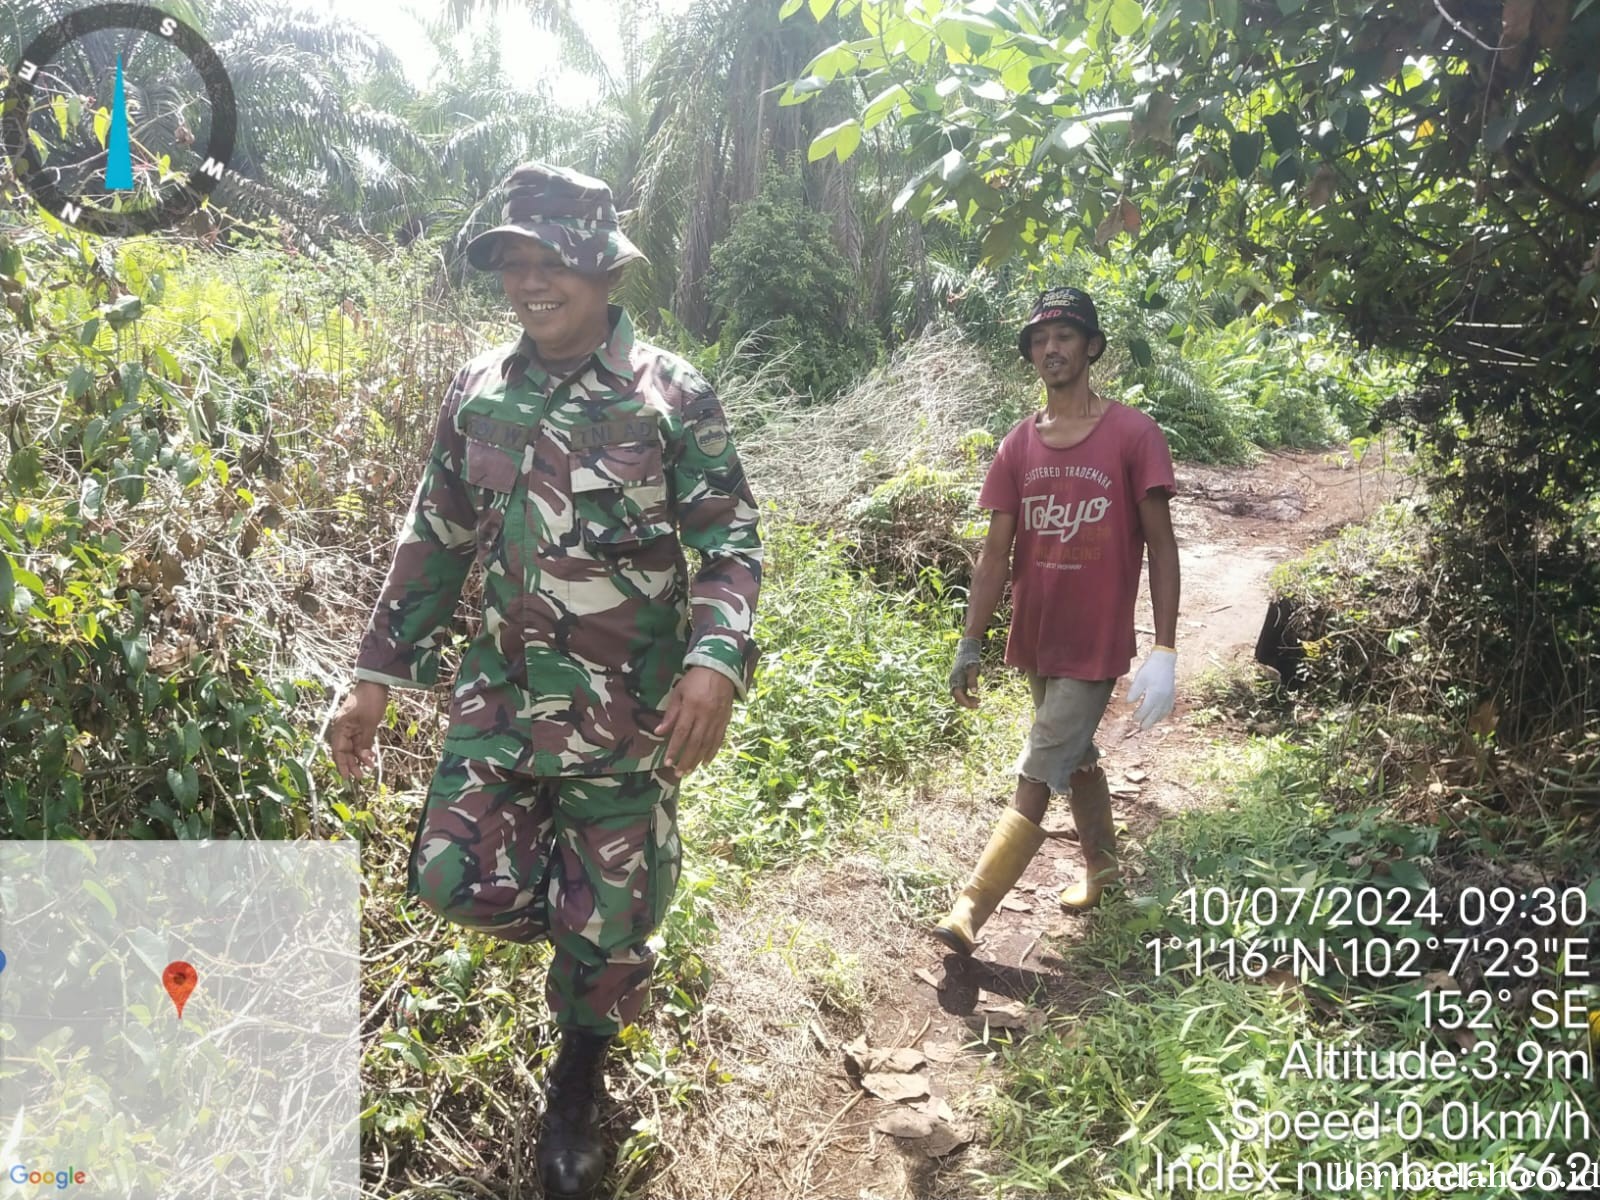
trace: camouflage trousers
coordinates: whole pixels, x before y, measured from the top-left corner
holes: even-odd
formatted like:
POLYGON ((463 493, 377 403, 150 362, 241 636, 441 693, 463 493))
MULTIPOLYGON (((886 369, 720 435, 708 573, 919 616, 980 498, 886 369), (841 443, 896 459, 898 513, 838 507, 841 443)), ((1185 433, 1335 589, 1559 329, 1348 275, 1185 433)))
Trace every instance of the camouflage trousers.
POLYGON ((406 890, 449 921, 510 940, 531 943, 548 938, 555 950, 545 986, 549 1006, 558 1024, 608 1035, 635 1020, 645 1004, 655 955, 646 942, 664 917, 678 881, 681 853, 677 829, 677 775, 669 770, 591 777, 531 777, 446 752, 436 769, 412 845, 406 890))

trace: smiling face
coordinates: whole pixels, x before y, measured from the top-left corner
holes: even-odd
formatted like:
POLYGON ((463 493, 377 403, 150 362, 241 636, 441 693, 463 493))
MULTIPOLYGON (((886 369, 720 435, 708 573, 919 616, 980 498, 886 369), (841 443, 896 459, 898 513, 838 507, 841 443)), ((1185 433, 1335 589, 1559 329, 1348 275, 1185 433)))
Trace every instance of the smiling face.
POLYGON ((1075 325, 1063 320, 1054 320, 1037 325, 1031 330, 1030 359, 1047 387, 1054 389, 1074 386, 1088 369, 1090 351, 1100 339, 1098 334, 1091 338, 1075 325))
POLYGON ((500 254, 500 271, 503 289, 525 330, 537 345, 541 358, 559 362, 582 358, 600 347, 610 335, 608 308, 608 277, 605 273, 587 274, 568 267, 556 250, 527 238, 504 236, 500 254))

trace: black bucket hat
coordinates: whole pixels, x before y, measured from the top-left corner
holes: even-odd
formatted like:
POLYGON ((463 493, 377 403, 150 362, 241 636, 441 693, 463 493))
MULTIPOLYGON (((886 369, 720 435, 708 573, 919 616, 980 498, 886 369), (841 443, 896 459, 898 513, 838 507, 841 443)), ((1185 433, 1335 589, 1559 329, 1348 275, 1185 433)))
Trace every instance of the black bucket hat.
POLYGON ((1096 307, 1089 294, 1075 287, 1059 287, 1046 290, 1037 298, 1019 335, 1018 346, 1021 358, 1031 361, 1030 350, 1032 328, 1042 323, 1058 320, 1065 321, 1077 327, 1088 337, 1100 336, 1102 342, 1100 351, 1088 357, 1090 363, 1096 362, 1104 354, 1106 347, 1105 336, 1099 325, 1096 307))

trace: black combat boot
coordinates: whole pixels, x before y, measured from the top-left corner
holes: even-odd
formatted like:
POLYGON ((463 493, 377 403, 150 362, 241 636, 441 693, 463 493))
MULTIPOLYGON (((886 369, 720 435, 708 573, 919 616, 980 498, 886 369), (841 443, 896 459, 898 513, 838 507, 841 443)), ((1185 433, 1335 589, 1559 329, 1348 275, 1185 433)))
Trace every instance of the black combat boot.
POLYGON ((589 1200, 606 1174, 607 1158, 598 1124, 598 1101, 604 1093, 603 1068, 612 1040, 611 1035, 599 1035, 576 1029, 564 1029, 556 1057, 546 1080, 546 1107, 538 1138, 537 1157, 539 1176, 545 1196, 555 1200, 589 1200))

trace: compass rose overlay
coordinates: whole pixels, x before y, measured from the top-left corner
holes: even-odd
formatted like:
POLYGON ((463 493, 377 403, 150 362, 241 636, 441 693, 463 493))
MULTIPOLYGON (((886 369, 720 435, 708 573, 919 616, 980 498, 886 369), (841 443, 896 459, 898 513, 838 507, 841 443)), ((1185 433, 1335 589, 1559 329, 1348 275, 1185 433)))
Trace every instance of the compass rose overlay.
POLYGON ((238 117, 231 82, 214 50, 190 25, 156 8, 130 2, 92 5, 72 13, 38 34, 11 69, 9 82, 0 97, 5 109, 0 121, 0 150, 9 158, 16 177, 39 204, 69 226, 103 236, 124 237, 150 233, 173 226, 197 210, 223 178, 234 148, 238 117), (55 76, 51 68, 74 42, 98 32, 117 29, 146 32, 160 38, 188 60, 200 80, 210 107, 210 130, 206 146, 194 148, 199 162, 186 178, 171 176, 160 187, 159 204, 113 212, 106 202, 131 184, 120 58, 107 154, 104 190, 64 186, 60 169, 46 165, 28 123, 47 81, 55 76))

